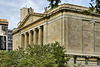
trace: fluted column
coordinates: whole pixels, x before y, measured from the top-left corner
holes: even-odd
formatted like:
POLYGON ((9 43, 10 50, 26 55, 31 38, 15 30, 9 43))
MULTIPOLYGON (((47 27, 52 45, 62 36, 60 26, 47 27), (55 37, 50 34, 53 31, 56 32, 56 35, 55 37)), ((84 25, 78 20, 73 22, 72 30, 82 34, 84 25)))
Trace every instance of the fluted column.
POLYGON ((34 31, 34 44, 37 44, 37 33, 35 28, 34 31))
POLYGON ((38 44, 41 45, 42 43, 42 27, 38 27, 39 31, 39 32, 38 39, 39 37, 38 44))
POLYGON ((24 49, 28 48, 27 47, 28 42, 27 44, 28 37, 27 39, 27 33, 25 33, 25 48, 24 49))
POLYGON ((29 31, 29 44, 32 45, 32 33, 33 32, 29 31))

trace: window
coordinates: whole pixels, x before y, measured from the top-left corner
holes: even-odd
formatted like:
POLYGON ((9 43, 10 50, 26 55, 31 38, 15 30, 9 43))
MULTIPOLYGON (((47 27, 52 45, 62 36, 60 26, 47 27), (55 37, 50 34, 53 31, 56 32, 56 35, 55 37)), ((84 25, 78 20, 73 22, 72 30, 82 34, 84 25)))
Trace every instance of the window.
POLYGON ((77 61, 77 57, 74 57, 74 63, 75 65, 77 61))
POLYGON ((5 30, 5 26, 3 24, 2 29, 4 32, 5 30))
POLYGON ((100 65, 100 58, 97 58, 97 65, 100 65))
POLYGON ((88 58, 85 58, 85 64, 88 65, 88 58))
POLYGON ((0 36, 0 50, 6 50, 6 36, 0 36))

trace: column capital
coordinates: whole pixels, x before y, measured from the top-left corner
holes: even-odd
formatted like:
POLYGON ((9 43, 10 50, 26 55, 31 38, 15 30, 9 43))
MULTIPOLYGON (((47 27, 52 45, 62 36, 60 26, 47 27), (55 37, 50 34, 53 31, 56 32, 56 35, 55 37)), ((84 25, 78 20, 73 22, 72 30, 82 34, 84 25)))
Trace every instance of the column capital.
POLYGON ((31 30, 29 30, 28 33, 31 33, 31 30))
POLYGON ((42 29, 42 26, 39 26, 38 29, 42 29))
POLYGON ((33 31, 36 31, 37 29, 38 28, 34 28, 33 31))
POLYGON ((21 33, 21 35, 24 35, 24 33, 21 33))
POLYGON ((22 33, 25 35, 28 33, 26 32, 22 33))

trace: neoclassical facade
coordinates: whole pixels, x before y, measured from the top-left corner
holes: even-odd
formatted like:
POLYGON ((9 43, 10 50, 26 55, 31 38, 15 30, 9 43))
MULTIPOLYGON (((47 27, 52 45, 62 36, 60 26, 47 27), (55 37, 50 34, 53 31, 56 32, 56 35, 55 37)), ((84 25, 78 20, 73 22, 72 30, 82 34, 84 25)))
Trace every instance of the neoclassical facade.
POLYGON ((88 66, 92 67, 96 67, 96 66, 100 65, 100 15, 95 13, 88 13, 84 12, 86 11, 90 8, 75 5, 69 4, 63 4, 55 8, 47 11, 46 7, 44 13, 37 13, 31 8, 23 8, 21 9, 21 13, 20 22, 18 23, 18 27, 14 29, 12 35, 13 33, 13 48, 14 50, 18 48, 18 46, 20 46, 24 48, 24 49, 28 47, 26 46, 29 44, 33 45, 33 43, 39 45, 43 44, 52 43, 56 41, 57 41, 66 48, 66 57, 68 56, 72 56, 72 57, 69 63, 70 65, 75 64, 77 64, 79 62, 88 67, 88 66))

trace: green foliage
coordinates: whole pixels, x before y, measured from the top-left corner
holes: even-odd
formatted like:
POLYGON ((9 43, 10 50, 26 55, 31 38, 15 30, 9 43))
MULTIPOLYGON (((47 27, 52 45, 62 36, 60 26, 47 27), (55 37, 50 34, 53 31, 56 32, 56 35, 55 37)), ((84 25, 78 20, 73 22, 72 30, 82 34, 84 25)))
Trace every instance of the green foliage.
POLYGON ((58 60, 56 62, 58 65, 58 67, 68 67, 68 65, 67 61, 69 61, 69 58, 66 59, 65 57, 66 57, 64 49, 64 47, 60 46, 60 45, 57 41, 56 43, 52 43, 51 45, 53 50, 52 49, 52 53, 56 56, 54 57, 58 60))
POLYGON ((90 15, 91 15, 91 11, 87 11, 85 10, 84 9, 83 14, 90 15))
POLYGON ((3 67, 12 67, 12 65, 18 66, 16 65, 18 65, 18 61, 23 57, 24 57, 24 52, 22 48, 19 48, 19 50, 11 51, 10 52, 4 51, 0 51, 0 63, 2 63, 3 67))
POLYGON ((50 2, 49 6, 51 9, 59 6, 57 5, 62 2, 61 1, 61 0, 46 0, 50 2))
POLYGON ((24 50, 21 48, 18 49, 13 51, 8 52, 6 51, 0 51, 0 63, 1 63, 3 67, 12 67, 14 64, 14 67, 68 67, 68 63, 67 63, 69 60, 69 58, 64 58, 66 57, 64 53, 65 53, 64 48, 61 46, 60 45, 58 42, 54 42, 56 43, 53 43, 45 45, 35 45, 32 47, 31 48, 30 44, 26 50, 24 50))
POLYGON ((80 64, 82 63, 78 63, 77 65, 74 65, 74 67, 83 67, 85 66, 80 64))
POLYGON ((91 0, 90 7, 89 6, 90 10, 91 11, 95 11, 95 12, 100 14, 100 0, 91 0))
POLYGON ((55 61, 57 60, 54 58, 54 54, 52 54, 48 51, 51 51, 47 48, 49 47, 47 47, 44 45, 45 46, 41 45, 34 45, 34 47, 33 49, 30 45, 27 49, 26 52, 26 57, 22 58, 19 62, 18 67, 23 67, 21 66, 28 67, 33 67, 31 66, 36 67, 58 67, 58 63, 57 65, 55 61))

